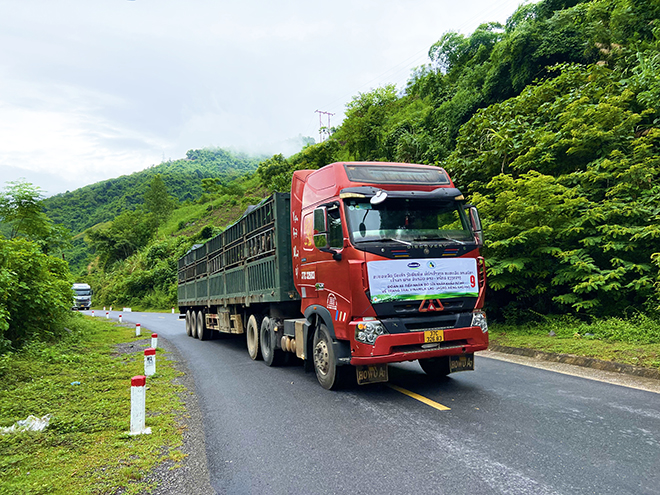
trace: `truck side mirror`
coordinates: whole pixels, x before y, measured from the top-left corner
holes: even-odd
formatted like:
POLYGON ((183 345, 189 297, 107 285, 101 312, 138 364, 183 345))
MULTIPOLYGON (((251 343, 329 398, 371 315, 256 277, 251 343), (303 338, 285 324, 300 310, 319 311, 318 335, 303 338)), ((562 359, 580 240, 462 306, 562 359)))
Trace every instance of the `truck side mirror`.
POLYGON ((483 246, 484 240, 483 232, 481 223, 477 208, 472 205, 468 205, 468 212, 471 225, 473 231, 475 235, 478 246, 483 246))

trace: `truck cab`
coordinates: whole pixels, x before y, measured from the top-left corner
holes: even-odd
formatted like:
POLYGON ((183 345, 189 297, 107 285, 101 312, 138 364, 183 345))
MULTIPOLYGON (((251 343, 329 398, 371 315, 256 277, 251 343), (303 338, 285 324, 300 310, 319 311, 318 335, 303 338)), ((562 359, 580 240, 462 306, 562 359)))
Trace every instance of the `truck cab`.
POLYGON ((75 283, 72 287, 74 294, 74 300, 73 309, 82 310, 89 310, 91 307, 91 298, 93 292, 89 284, 83 283, 75 283))
POLYGON ((473 369, 473 353, 488 347, 487 323, 483 308, 486 284, 485 265, 479 251, 484 239, 476 207, 465 204, 464 196, 455 186, 444 169, 432 166, 374 162, 343 162, 330 164, 316 171, 296 171, 293 176, 291 195, 291 238, 294 284, 301 298, 301 312, 316 330, 314 337, 309 339, 308 355, 312 356, 319 381, 325 388, 333 388, 342 372, 355 373, 350 365, 357 366, 358 383, 387 381, 387 363, 418 360, 425 372, 433 376, 443 376, 451 372, 473 369))

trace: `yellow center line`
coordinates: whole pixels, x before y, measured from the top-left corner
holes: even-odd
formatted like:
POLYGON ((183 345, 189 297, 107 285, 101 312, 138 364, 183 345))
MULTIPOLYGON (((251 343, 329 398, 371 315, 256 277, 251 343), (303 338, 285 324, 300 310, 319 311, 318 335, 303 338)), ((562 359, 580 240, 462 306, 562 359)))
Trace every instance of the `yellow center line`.
POLYGON ((434 408, 439 410, 444 411, 450 410, 450 408, 429 399, 420 395, 415 393, 392 384, 387 384, 387 386, 401 393, 419 401, 434 408))

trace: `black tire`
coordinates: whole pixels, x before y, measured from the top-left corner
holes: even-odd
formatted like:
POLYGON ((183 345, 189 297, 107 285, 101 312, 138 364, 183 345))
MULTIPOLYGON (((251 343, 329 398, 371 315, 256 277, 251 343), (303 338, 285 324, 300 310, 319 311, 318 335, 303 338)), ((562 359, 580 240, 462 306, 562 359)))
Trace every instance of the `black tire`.
POLYGON ((355 370, 353 366, 337 366, 335 353, 332 345, 333 341, 325 324, 321 323, 317 325, 313 340, 312 354, 313 363, 317 378, 322 387, 328 390, 337 390, 349 384, 351 380, 351 376, 355 377, 355 370))
POLYGON ((197 320, 196 316, 197 314, 194 310, 192 311, 191 312, 191 321, 190 319, 191 325, 191 335, 193 338, 197 338, 197 320))
POLYGON ((185 320, 186 332, 188 336, 192 336, 191 314, 190 310, 187 310, 185 320))
POLYGON ((262 356, 265 364, 269 366, 278 366, 282 364, 284 360, 284 351, 277 349, 275 333, 271 328, 271 320, 266 316, 261 322, 260 331, 260 347, 262 356))
POLYGON ((205 317, 204 313, 200 310, 197 314, 197 327, 196 325, 197 338, 202 341, 208 339, 208 331, 206 327, 205 321, 205 317))
POLYGON ((450 374, 450 358, 447 356, 443 357, 422 359, 418 360, 420 365, 426 374, 433 378, 441 378, 445 377, 450 374))
POLYGON ((246 327, 246 337, 248 353, 252 360, 257 360, 261 358, 261 355, 259 343, 259 336, 262 317, 259 315, 252 314, 249 318, 246 327))

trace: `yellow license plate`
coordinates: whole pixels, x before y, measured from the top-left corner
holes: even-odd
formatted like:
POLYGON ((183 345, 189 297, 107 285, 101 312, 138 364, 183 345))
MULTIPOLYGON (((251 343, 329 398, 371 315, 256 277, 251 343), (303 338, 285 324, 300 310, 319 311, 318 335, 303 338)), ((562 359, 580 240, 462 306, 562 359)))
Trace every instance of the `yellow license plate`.
POLYGON ((444 342, 444 330, 430 330, 428 331, 424 331, 424 343, 444 342))
POLYGON ((358 385, 374 383, 387 382, 388 380, 388 364, 378 364, 376 365, 370 365, 366 366, 360 365, 356 366, 357 378, 358 385))

